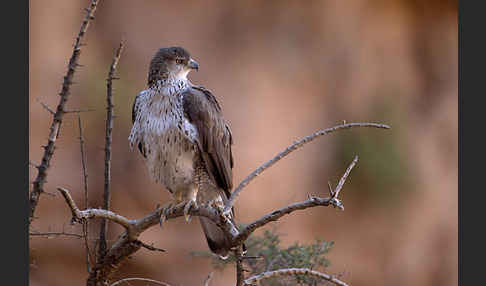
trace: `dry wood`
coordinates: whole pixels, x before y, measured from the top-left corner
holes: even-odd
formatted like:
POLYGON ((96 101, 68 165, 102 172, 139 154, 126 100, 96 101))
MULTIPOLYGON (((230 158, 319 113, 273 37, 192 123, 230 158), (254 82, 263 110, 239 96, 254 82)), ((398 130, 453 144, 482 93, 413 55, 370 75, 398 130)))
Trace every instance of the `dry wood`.
POLYGON ((41 193, 44 193, 44 185, 46 181, 47 173, 50 166, 50 162, 54 154, 55 144, 65 112, 65 106, 69 97, 70 89, 76 68, 80 65, 78 64, 81 51, 81 41, 85 34, 91 20, 94 19, 94 14, 96 10, 99 0, 92 0, 88 9, 86 16, 83 21, 79 32, 76 38, 72 54, 68 65, 68 69, 63 82, 60 94, 60 100, 57 106, 56 112, 53 115, 53 120, 51 124, 47 145, 44 146, 44 152, 41 163, 37 168, 38 173, 33 183, 33 187, 30 193, 29 204, 29 226, 33 219, 36 207, 38 203, 41 193))
MULTIPOLYGON (((110 194, 111 172, 111 154, 112 136, 114 112, 113 111, 114 106, 113 103, 113 84, 114 76, 124 45, 123 41, 121 41, 113 57, 108 74, 107 81, 107 97, 106 95, 107 104, 106 111, 107 109, 106 122, 105 148, 104 181, 103 204, 103 209, 108 210, 110 209, 110 194)), ((102 218, 100 228, 100 236, 98 252, 98 259, 102 259, 106 252, 107 246, 106 238, 107 232, 107 223, 105 219, 102 218)))
POLYGON ((224 211, 225 213, 229 213, 231 209, 234 204, 236 199, 241 191, 254 179, 267 169, 283 158, 304 145, 316 139, 321 136, 340 130, 348 129, 358 127, 366 127, 386 129, 390 129, 391 127, 387 125, 383 124, 371 123, 343 123, 343 124, 335 126, 331 128, 320 130, 311 135, 307 136, 300 140, 295 142, 279 153, 274 157, 270 160, 266 162, 251 173, 236 187, 226 205, 224 211))

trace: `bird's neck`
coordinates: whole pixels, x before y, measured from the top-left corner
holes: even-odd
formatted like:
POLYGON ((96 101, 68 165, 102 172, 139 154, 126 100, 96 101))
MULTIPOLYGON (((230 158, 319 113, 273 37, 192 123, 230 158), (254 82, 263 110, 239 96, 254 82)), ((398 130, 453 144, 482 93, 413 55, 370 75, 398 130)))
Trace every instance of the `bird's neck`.
POLYGON ((168 77, 170 78, 162 79, 158 80, 154 86, 157 89, 167 89, 172 91, 171 93, 186 89, 187 87, 191 86, 191 84, 187 78, 182 78, 168 77))

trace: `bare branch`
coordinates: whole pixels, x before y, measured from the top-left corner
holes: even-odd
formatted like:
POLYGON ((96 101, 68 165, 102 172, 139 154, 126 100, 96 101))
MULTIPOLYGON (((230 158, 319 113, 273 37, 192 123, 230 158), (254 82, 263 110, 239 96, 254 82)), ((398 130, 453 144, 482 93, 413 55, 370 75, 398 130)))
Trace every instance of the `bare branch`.
POLYGON ((80 238, 80 239, 84 237, 83 235, 78 234, 74 233, 58 232, 43 232, 45 233, 37 232, 30 232, 29 235, 32 236, 43 236, 47 237, 58 236, 66 236, 80 238))
POLYGON ((211 281, 213 274, 213 272, 209 273, 207 277, 204 281, 203 286, 209 286, 210 281, 211 281))
MULTIPOLYGON (((105 148, 105 169, 104 174, 105 178, 104 183, 104 192, 103 197, 104 203, 103 208, 108 211, 110 207, 110 191, 111 169, 111 146, 112 140, 113 118, 114 117, 113 110, 114 107, 113 102, 112 81, 124 46, 123 41, 121 41, 112 61, 108 74, 107 83, 107 106, 106 125, 105 148)), ((107 223, 105 219, 101 220, 100 233, 100 240, 98 252, 99 258, 103 257, 105 255, 107 246, 106 238, 107 232, 107 223)))
POLYGON ((313 134, 306 137, 294 143, 279 153, 273 158, 262 165, 255 170, 242 181, 233 192, 225 207, 224 212, 227 213, 230 211, 236 199, 243 188, 247 186, 250 182, 264 171, 289 154, 294 151, 306 144, 321 136, 340 130, 352 128, 357 127, 369 127, 386 129, 390 129, 391 127, 387 125, 383 124, 371 123, 343 123, 345 124, 338 125, 334 127, 318 131, 313 134))
POLYGON ((141 246, 149 250, 154 251, 166 252, 166 250, 159 248, 152 246, 154 245, 149 245, 144 243, 140 241, 141 246))
POLYGON ((245 241, 255 230, 271 222, 279 219, 283 216, 291 213, 298 210, 302 210, 313 207, 320 206, 327 206, 332 205, 340 207, 341 203, 337 199, 331 198, 324 198, 312 197, 307 200, 302 202, 294 203, 282 208, 272 212, 266 215, 247 225, 237 236, 233 242, 233 246, 239 245, 245 241))
POLYGON ((341 178, 338 184, 335 189, 332 193, 332 198, 337 198, 349 174, 354 167, 358 161, 358 156, 356 155, 351 163, 348 167, 344 174, 341 178))
POLYGON ((305 275, 310 276, 331 282, 336 285, 345 286, 349 286, 346 283, 330 275, 326 274, 306 268, 291 268, 287 269, 281 269, 273 271, 266 272, 253 276, 249 278, 244 281, 244 285, 256 285, 262 280, 282 276, 288 276, 305 275))
MULTIPOLYGON (((68 190, 59 187, 58 190, 62 194, 72 213, 72 221, 82 223, 87 219, 98 218, 105 218, 123 226, 127 230, 111 247, 102 258, 96 264, 90 273, 87 283, 88 286, 93 285, 97 285, 101 282, 106 282, 124 260, 142 247, 147 248, 147 245, 138 240, 139 235, 147 229, 159 223, 163 208, 158 208, 151 214, 145 217, 135 220, 131 220, 124 217, 111 211, 102 209, 87 209, 82 211, 77 207, 68 190)), ((232 239, 237 233, 235 226, 223 215, 214 208, 207 206, 192 207, 189 213, 193 216, 202 216, 207 217, 213 221, 225 231, 232 239)), ((179 217, 184 215, 184 206, 182 204, 173 208, 167 215, 167 219, 179 217)))
POLYGON ((48 105, 41 101, 37 98, 36 100, 43 106, 43 108, 47 110, 50 114, 54 115, 55 113, 48 105))
POLYGON ((85 204, 85 208, 88 208, 88 174, 86 162, 86 155, 84 145, 84 141, 82 125, 81 118, 79 115, 78 118, 79 134, 80 148, 81 158, 82 164, 84 189, 85 204))
POLYGON ((356 164, 358 160, 358 156, 355 156, 354 160, 351 163, 341 178, 338 185, 334 191, 331 188, 330 183, 329 185, 330 191, 333 195, 327 198, 322 198, 311 196, 310 195, 307 201, 291 204, 264 216, 249 224, 240 232, 234 240, 234 246, 239 245, 245 241, 249 236, 252 233, 258 228, 262 227, 270 222, 275 221, 279 219, 283 216, 291 213, 297 210, 301 210, 317 206, 327 206, 331 205, 340 209, 345 210, 341 202, 337 197, 351 171, 356 164))
POLYGON ((157 285, 167 286, 171 286, 171 285, 164 282, 159 281, 151 279, 145 278, 124 278, 111 284, 110 286, 116 286, 120 285, 125 282, 126 283, 129 285, 128 281, 144 281, 153 283, 157 285))
POLYGON ((244 280, 245 278, 244 273, 241 247, 239 245, 234 252, 236 265, 236 275, 237 281, 236 286, 240 286, 244 285, 244 280))
POLYGON ((85 220, 93 218, 104 218, 112 221, 122 226, 128 230, 132 228, 134 221, 128 219, 120 215, 110 211, 101 209, 88 209, 81 211, 76 205, 74 201, 69 193, 69 191, 63 188, 57 188, 58 190, 63 196, 66 202, 69 206, 72 212, 73 217, 73 221, 79 222, 81 223, 85 220))
POLYGON ((38 168, 38 173, 36 178, 33 183, 33 188, 30 194, 29 203, 29 225, 34 217, 35 210, 39 200, 40 194, 44 192, 44 187, 51 159, 54 153, 55 144, 63 117, 66 103, 69 97, 70 87, 72 84, 73 77, 77 67, 81 51, 80 47, 81 41, 84 36, 96 10, 99 0, 92 0, 88 9, 87 10, 87 14, 82 24, 74 45, 73 52, 69 61, 67 73, 65 74, 60 94, 60 99, 50 127, 50 132, 41 163, 38 168))
MULTIPOLYGON (((80 114, 78 116, 79 135, 80 147, 81 158, 82 164, 84 189, 85 205, 85 209, 88 208, 88 175, 86 163, 86 157, 84 147, 84 142, 82 126, 80 114)), ((86 253, 86 263, 88 272, 92 271, 91 270, 92 258, 90 248, 89 249, 88 236, 89 222, 86 220, 83 224, 83 231, 86 253)))

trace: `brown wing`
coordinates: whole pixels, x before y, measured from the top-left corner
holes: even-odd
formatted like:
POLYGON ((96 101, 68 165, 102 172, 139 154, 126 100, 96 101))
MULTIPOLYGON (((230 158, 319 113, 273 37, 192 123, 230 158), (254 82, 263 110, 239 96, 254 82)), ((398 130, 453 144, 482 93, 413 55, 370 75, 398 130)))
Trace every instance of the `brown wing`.
POLYGON ((198 146, 209 174, 213 180, 219 187, 223 189, 228 197, 233 186, 232 179, 232 174, 233 160, 231 148, 232 143, 232 135, 230 130, 222 115, 221 109, 215 97, 207 90, 198 86, 194 86, 183 92, 183 104, 184 114, 190 123, 196 127, 198 134, 198 146))
MULTIPOLYGON (((135 121, 137 116, 138 108, 138 100, 142 95, 142 93, 139 93, 136 97, 133 104, 132 109, 132 125, 135 121)), ((146 158, 146 154, 144 146, 145 145, 141 142, 139 142, 138 147, 139 150, 142 155, 146 158)))

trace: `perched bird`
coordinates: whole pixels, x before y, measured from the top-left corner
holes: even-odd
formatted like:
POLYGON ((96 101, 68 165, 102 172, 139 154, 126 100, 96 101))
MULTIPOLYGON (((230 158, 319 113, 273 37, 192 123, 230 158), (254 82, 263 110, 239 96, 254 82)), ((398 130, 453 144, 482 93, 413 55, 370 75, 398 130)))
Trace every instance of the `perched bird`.
MULTIPOLYGON (((137 95, 133 104, 132 119, 133 124, 129 138, 131 148, 137 147, 144 158, 151 176, 155 181, 160 183, 172 194, 173 200, 166 205, 166 211, 180 204, 185 204, 184 212, 187 222, 190 218, 189 211, 193 205, 208 204, 221 209, 229 198, 233 184, 232 179, 233 158, 231 147, 233 141, 230 129, 223 117, 221 107, 211 92, 203 87, 192 84, 186 76, 192 70, 198 70, 199 66, 186 50, 180 47, 160 48, 152 58, 149 68, 147 88, 137 95)), ((217 225, 206 217, 199 217, 210 250, 222 258, 226 258, 230 247, 228 239, 217 225)), ((230 215, 234 220, 234 211, 230 215)))

